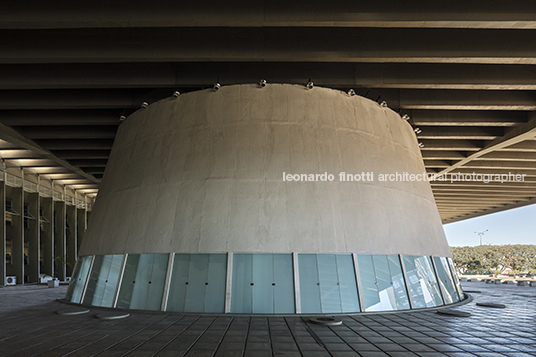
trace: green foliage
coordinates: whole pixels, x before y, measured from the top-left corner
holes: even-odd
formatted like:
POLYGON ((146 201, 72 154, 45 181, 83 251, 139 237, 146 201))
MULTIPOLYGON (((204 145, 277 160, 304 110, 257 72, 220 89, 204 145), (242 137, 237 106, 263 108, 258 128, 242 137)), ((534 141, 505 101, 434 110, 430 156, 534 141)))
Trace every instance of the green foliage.
POLYGON ((499 274, 508 269, 519 272, 530 272, 536 270, 536 245, 502 245, 500 246, 486 245, 471 247, 450 247, 456 269, 461 274, 467 273, 478 274, 499 274))

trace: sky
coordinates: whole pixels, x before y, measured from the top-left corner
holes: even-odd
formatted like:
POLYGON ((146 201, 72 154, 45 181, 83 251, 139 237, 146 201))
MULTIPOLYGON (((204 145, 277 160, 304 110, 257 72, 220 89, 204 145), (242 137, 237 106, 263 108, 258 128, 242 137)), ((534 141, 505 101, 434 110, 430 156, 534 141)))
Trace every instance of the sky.
POLYGON ((536 244, 536 204, 513 209, 453 223, 445 224, 444 227, 449 246, 474 246, 480 244, 479 237, 476 232, 481 232, 487 230, 482 237, 482 244, 486 245, 525 244, 536 244))

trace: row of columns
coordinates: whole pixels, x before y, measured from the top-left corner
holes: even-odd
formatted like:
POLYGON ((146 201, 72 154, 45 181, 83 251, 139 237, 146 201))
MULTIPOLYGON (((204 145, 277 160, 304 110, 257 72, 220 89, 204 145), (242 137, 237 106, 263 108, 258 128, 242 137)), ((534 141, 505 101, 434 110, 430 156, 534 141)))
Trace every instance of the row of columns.
POLYGON ((88 213, 86 197, 74 191, 74 197, 66 195, 67 191, 66 186, 56 185, 52 181, 45 191, 41 189, 38 176, 35 183, 25 180, 22 169, 19 178, 0 170, 0 286, 6 286, 6 277, 16 277, 16 284, 35 283, 40 282, 40 275, 45 274, 57 278, 62 281, 71 276, 77 257, 79 247, 87 226, 88 213))

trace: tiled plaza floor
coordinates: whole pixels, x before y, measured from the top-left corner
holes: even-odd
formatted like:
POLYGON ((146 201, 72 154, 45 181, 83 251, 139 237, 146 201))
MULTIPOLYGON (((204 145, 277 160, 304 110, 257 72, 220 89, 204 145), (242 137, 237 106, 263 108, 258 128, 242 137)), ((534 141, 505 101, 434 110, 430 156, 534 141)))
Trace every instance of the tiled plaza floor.
POLYGON ((352 316, 342 316, 343 325, 331 327, 311 324, 306 317, 277 317, 209 316, 133 312, 129 318, 118 320, 100 320, 94 316, 106 310, 94 308, 87 314, 71 316, 57 315, 55 311, 69 309, 73 307, 54 300, 63 296, 67 288, 50 289, 39 286, 12 287, 0 288, 0 356, 7 356, 184 356, 307 356, 403 356, 502 356, 523 357, 536 356, 536 287, 527 287, 470 282, 462 284, 465 290, 480 290, 482 293, 472 293, 473 301, 455 309, 472 313, 471 317, 452 317, 438 314, 434 311, 352 316), (505 309, 499 309, 476 306, 475 302, 491 302, 507 304, 505 309))

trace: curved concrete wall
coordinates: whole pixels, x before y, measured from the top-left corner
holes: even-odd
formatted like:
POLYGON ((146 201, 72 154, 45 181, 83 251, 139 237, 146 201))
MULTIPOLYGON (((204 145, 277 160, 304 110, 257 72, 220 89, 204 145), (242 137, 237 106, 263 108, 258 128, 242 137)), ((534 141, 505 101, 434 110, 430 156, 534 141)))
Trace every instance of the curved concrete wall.
POLYGON ((421 174, 425 171, 416 139, 410 126, 391 110, 367 99, 324 88, 306 89, 302 86, 271 84, 263 88, 253 85, 224 86, 217 92, 210 90, 189 93, 160 101, 131 115, 120 127, 79 255, 180 252, 185 253, 254 252, 283 253, 287 252, 430 255, 448 257, 450 253, 430 187, 428 182, 379 182, 379 175, 399 173, 421 174), (327 172, 336 176, 334 182, 283 182, 283 172, 294 174, 314 174, 327 172), (373 182, 339 182, 339 172, 354 174, 371 172, 375 174, 373 182))

